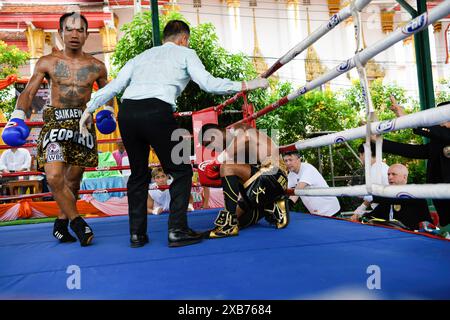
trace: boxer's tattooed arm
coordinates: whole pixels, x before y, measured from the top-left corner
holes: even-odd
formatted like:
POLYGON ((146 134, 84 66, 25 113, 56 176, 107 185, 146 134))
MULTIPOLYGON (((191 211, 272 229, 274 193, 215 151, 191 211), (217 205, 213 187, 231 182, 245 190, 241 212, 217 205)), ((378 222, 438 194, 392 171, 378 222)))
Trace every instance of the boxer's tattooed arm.
POLYGON ((79 69, 76 74, 76 80, 79 81, 87 81, 93 74, 96 78, 101 69, 97 66, 97 65, 93 64, 79 69))
POLYGON ((57 61, 55 68, 55 75, 56 77, 65 79, 70 78, 71 75, 69 67, 62 61, 57 61))

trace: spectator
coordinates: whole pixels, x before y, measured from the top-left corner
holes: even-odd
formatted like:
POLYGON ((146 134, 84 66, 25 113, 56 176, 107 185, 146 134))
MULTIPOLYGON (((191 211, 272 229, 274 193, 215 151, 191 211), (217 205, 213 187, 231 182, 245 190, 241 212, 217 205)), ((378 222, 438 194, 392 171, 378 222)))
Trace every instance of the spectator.
MULTIPOLYGON (((371 143, 370 147, 371 149, 371 165, 370 174, 372 183, 384 185, 388 185, 388 171, 389 167, 385 162, 376 163, 375 148, 375 144, 371 143)), ((354 211, 354 215, 350 218, 353 220, 356 220, 366 211, 367 207, 371 206, 371 209, 375 209, 378 203, 374 203, 372 196, 368 195, 363 198, 363 203, 354 211)), ((364 142, 358 146, 359 157, 363 165, 365 164, 365 157, 364 142)))
MULTIPOLYGON (((163 212, 170 210, 170 194, 169 189, 162 190, 156 189, 156 187, 169 185, 172 181, 164 172, 162 168, 156 168, 152 170, 152 178, 154 182, 150 186, 150 190, 148 191, 147 208, 147 214, 155 214, 157 215, 163 212)), ((192 194, 189 199, 188 211, 194 211, 192 194)))
POLYGON ((117 142, 117 149, 112 153, 115 160, 118 166, 122 166, 123 165, 122 161, 125 156, 128 156, 123 143, 121 140, 117 142))
MULTIPOLYGON (((390 153, 410 158, 421 159, 427 159, 426 183, 450 183, 450 122, 446 122, 439 125, 423 128, 419 128, 412 130, 417 134, 429 138, 429 142, 421 145, 415 145, 399 143, 386 140, 383 141, 383 152, 390 153)), ((450 224, 450 199, 433 199, 433 203, 439 216, 439 225, 444 226, 450 224)), ((406 114, 402 107, 398 105, 394 97, 391 97, 392 104, 391 108, 398 118, 406 114)), ((438 105, 449 104, 450 102, 446 102, 438 105)))
MULTIPOLYGON (((297 152, 289 152, 283 155, 283 159, 289 171, 288 180, 288 188, 295 188, 299 189, 312 188, 325 188, 329 187, 326 181, 315 167, 310 164, 301 162, 301 155, 297 152)), ((340 205, 337 197, 332 196, 328 197, 299 196, 309 212, 315 214, 326 216, 337 216, 340 212, 340 205)), ((298 200, 298 196, 291 196, 290 198, 294 203, 298 200)))
POLYGON ((24 171, 29 171, 31 166, 31 156, 28 150, 24 148, 12 148, 7 150, 1 155, 0 160, 0 170, 4 173, 24 171))
MULTIPOLYGON (((396 220, 402 223, 403 225, 412 230, 418 230, 420 222, 425 221, 432 222, 427 202, 425 199, 386 198, 378 197, 375 196, 373 200, 380 204, 372 211, 364 214, 362 217, 384 219, 382 220, 391 221, 396 220)), ((403 164, 395 164, 389 167, 388 176, 390 186, 391 185, 406 185, 408 177, 408 170, 403 164)))

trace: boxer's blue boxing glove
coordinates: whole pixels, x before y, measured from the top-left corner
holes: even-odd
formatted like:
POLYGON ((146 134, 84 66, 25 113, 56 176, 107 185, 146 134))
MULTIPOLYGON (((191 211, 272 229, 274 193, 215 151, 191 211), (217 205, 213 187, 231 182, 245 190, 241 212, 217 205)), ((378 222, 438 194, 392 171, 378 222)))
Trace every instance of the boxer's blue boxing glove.
POLYGON ((97 129, 103 134, 109 134, 115 131, 117 126, 117 125, 114 114, 114 108, 109 106, 105 106, 103 110, 99 111, 96 116, 96 121, 97 129))
POLYGON ((25 144, 27 137, 29 136, 30 130, 25 123, 25 112, 22 110, 16 110, 12 113, 10 119, 6 125, 2 133, 2 138, 4 142, 8 145, 12 147, 17 147, 25 144))

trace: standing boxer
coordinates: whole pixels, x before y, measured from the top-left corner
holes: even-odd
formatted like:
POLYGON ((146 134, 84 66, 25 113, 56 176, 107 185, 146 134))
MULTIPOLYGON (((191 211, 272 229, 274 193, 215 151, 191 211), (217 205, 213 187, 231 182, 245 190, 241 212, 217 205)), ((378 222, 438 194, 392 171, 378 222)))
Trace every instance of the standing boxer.
MULTIPOLYGON (((24 122, 26 115, 32 105, 32 100, 44 78, 50 80, 51 90, 51 105, 45 108, 43 114, 44 124, 38 139, 38 149, 37 158, 39 170, 44 170, 54 198, 60 209, 60 214, 55 221, 53 234, 60 242, 73 242, 77 240, 68 232, 69 219, 71 228, 79 239, 81 246, 90 245, 94 235, 90 227, 80 216, 76 207, 76 203, 82 175, 86 166, 95 167, 98 163, 95 128, 91 127, 87 136, 82 136, 79 132, 79 120, 82 115, 86 103, 90 98, 94 81, 101 88, 107 84, 107 73, 104 63, 83 52, 82 48, 88 36, 88 23, 85 17, 74 12, 62 15, 59 21, 60 27, 59 32, 64 42, 64 49, 42 57, 37 61, 34 72, 26 87, 19 97, 14 111, 2 134, 2 138, 8 145, 15 146, 24 144, 30 131, 24 122)), ((115 122, 111 109, 101 111, 97 117, 97 126, 102 133, 115 129, 115 122)))

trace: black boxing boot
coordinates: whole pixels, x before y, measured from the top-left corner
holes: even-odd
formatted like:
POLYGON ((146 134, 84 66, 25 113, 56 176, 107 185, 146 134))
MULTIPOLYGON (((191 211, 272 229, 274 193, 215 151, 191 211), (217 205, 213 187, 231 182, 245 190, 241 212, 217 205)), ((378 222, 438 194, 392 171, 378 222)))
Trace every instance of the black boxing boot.
POLYGON ((236 214, 232 214, 226 210, 221 210, 218 216, 215 221, 215 228, 204 233, 204 238, 210 239, 227 237, 236 236, 239 234, 239 229, 238 222, 236 214))
POLYGON ((278 229, 282 229, 288 226, 290 221, 289 212, 289 206, 288 199, 283 198, 278 200, 271 204, 264 206, 264 216, 266 220, 272 225, 274 225, 278 229))
POLYGON ((68 230, 69 220, 67 219, 59 219, 59 218, 54 221, 53 236, 59 240, 61 242, 76 242, 76 238, 75 238, 70 234, 68 230))
POLYGON ((90 244, 94 236, 93 232, 89 226, 81 217, 77 217, 70 222, 70 226, 73 231, 74 231, 80 242, 81 246, 86 246, 90 244))

